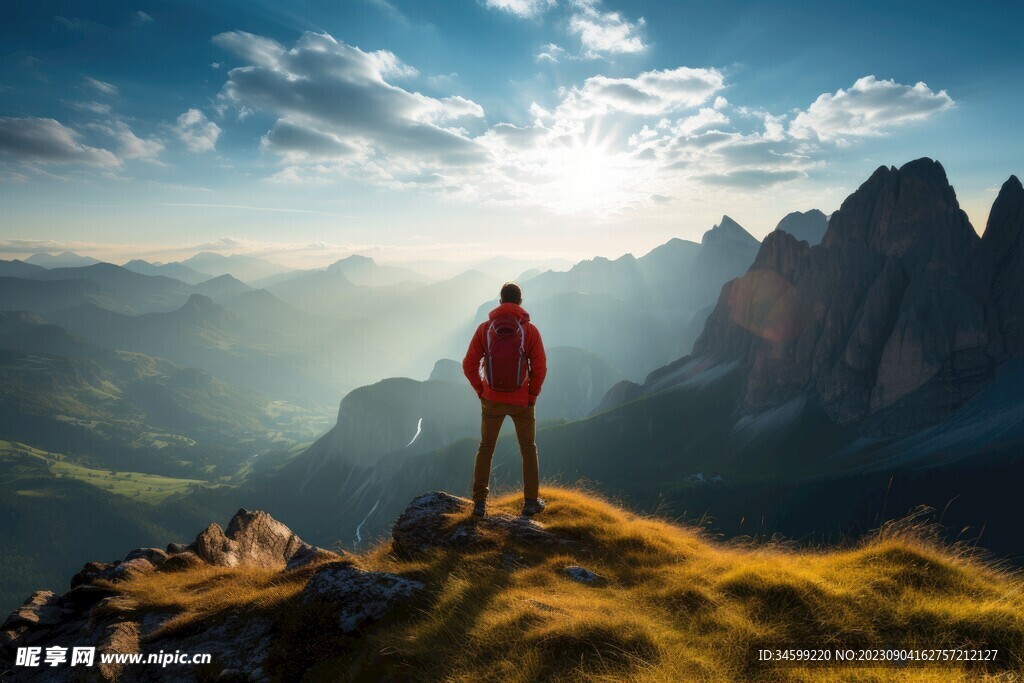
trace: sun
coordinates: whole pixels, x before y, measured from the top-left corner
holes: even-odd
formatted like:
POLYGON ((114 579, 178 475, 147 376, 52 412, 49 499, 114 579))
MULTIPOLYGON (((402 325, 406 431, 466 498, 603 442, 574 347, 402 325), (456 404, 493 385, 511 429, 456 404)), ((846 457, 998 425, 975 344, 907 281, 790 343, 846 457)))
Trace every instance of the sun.
POLYGON ((623 200, 635 174, 635 167, 628 155, 612 150, 612 136, 600 136, 596 131, 585 137, 575 136, 565 144, 553 146, 546 151, 546 173, 550 178, 551 205, 565 211, 602 210, 623 200))

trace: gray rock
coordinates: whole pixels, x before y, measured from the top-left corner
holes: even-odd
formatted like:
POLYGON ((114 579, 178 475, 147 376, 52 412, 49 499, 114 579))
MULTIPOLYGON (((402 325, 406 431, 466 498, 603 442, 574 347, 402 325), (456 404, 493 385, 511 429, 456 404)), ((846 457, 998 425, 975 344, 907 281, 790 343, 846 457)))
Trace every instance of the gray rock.
POLYGON ((79 586, 94 584, 98 581, 120 582, 137 575, 150 573, 155 570, 154 564, 142 557, 134 557, 123 562, 105 563, 89 562, 72 578, 70 586, 73 589, 79 586))
POLYGON ((189 550, 187 550, 170 555, 166 561, 160 566, 160 570, 165 572, 182 571, 205 563, 197 554, 189 550))
POLYGON ((395 550, 406 555, 413 555, 438 546, 447 535, 442 528, 448 516, 456 514, 468 514, 473 502, 468 500, 438 490, 416 497, 406 508, 396 521, 391 532, 395 550))
POLYGON ((558 545, 573 545, 571 541, 559 537, 547 530, 541 522, 529 517, 512 515, 504 513, 490 514, 482 518, 469 517, 472 501, 443 492, 435 491, 415 498, 398 519, 392 529, 393 548, 401 555, 411 557, 434 548, 467 548, 509 540, 533 544, 558 545))
POLYGON ((146 560, 156 567, 160 566, 168 557, 168 553, 161 549, 157 548, 138 548, 131 551, 125 556, 124 561, 126 562, 134 559, 141 558, 146 560))
POLYGON ((304 557, 319 550, 303 541, 286 526, 263 511, 252 512, 242 509, 232 518, 225 532, 214 522, 197 536, 189 548, 198 557, 211 565, 228 567, 239 566, 253 566, 284 569, 295 554, 301 550, 304 557))
POLYGON ((3 625, 4 630, 13 625, 45 626, 57 624, 61 619, 63 611, 59 603, 60 598, 51 591, 36 591, 18 608, 14 610, 3 625))
POLYGON ((572 580, 582 584, 591 585, 604 585, 608 583, 606 578, 581 566, 572 565, 563 568, 563 573, 572 580))
POLYGON ((328 561, 346 561, 351 562, 348 553, 338 553, 307 544, 299 548, 288 560, 286 564, 286 570, 296 570, 304 567, 310 564, 328 561))
POLYGON ((326 602, 336 606, 338 610, 338 623, 343 633, 355 633, 368 624, 382 619, 397 606, 408 603, 424 587, 422 583, 387 573, 362 571, 345 562, 339 562, 320 567, 303 590, 303 601, 308 602, 326 602))

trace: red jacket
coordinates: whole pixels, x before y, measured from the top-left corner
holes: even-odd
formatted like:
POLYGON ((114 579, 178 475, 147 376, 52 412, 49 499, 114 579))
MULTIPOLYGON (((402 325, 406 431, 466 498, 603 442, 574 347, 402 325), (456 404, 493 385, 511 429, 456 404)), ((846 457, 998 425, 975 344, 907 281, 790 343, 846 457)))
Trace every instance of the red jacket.
POLYGON ((539 394, 546 375, 546 357, 540 333, 530 321, 529 315, 521 306, 511 303, 503 303, 489 313, 488 320, 479 325, 471 340, 463 362, 463 371, 472 386, 482 398, 503 403, 526 406, 534 402, 539 394), (485 354, 487 329, 491 320, 498 316, 508 314, 515 315, 524 329, 524 347, 529 363, 528 379, 515 391, 495 391, 488 387, 482 365, 482 361, 485 354))

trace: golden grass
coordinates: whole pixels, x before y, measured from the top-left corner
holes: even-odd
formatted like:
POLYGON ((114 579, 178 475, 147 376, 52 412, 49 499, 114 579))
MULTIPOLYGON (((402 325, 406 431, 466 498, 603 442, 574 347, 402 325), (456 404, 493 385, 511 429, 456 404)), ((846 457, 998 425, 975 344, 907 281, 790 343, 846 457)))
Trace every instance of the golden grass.
MULTIPOLYGON (((296 597, 313 569, 296 574, 207 568, 177 573, 160 573, 121 584, 121 609, 151 609, 178 614, 176 627, 232 610, 275 610, 280 616, 279 638, 267 667, 281 680, 409 679, 438 681, 633 680, 641 681, 984 680, 1021 672, 1024 649, 1024 599, 1020 577, 936 542, 926 527, 898 524, 855 547, 802 549, 780 545, 755 546, 714 542, 695 529, 634 515, 591 494, 573 490, 549 488, 542 491, 550 506, 538 519, 551 531, 579 542, 569 550, 518 544, 502 537, 472 553, 441 552, 412 562, 396 558, 386 542, 359 558, 365 569, 394 572, 425 582, 428 591, 419 604, 351 641, 338 636, 328 607, 300 604, 296 597), (987 669, 950 665, 827 668, 761 665, 754 660, 753 646, 766 643, 852 647, 991 647, 1000 649, 1001 663, 987 669), (606 586, 585 586, 569 580, 561 570, 574 563, 607 577, 606 586)), ((493 501, 491 510, 515 513, 521 500, 513 495, 493 501)))

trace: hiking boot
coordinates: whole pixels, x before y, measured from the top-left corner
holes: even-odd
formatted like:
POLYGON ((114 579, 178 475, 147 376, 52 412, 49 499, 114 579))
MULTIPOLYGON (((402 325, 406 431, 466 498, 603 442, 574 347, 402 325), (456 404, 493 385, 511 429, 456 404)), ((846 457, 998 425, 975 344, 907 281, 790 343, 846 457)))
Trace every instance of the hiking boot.
POLYGON ((522 514, 525 516, 532 516, 544 510, 546 506, 545 500, 539 498, 537 499, 526 499, 524 503, 522 514))
POLYGON ((472 515, 476 517, 484 517, 486 514, 486 500, 477 500, 474 504, 472 515))

